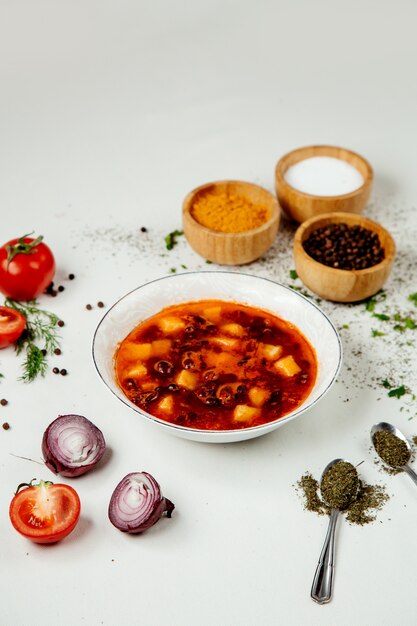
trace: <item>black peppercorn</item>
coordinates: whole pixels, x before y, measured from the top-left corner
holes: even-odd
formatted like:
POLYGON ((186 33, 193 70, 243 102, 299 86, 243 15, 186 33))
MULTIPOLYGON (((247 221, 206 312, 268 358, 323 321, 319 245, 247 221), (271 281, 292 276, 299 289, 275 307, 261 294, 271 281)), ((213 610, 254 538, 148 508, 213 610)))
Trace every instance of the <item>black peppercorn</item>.
POLYGON ((88 310, 92 310, 92 308, 93 308, 91 304, 87 304, 85 308, 88 310))
POLYGON ((66 376, 68 372, 66 372, 68 371, 64 368, 60 370, 60 374, 63 376, 66 376))
POLYGON ((59 370, 60 371, 58 367, 54 367, 52 371, 53 371, 54 374, 59 374, 59 370))
POLYGON ((1 399, 0 401, 0 405, 2 406, 6 406, 8 404, 8 400, 6 399, 1 399))
POLYGON ((63 320, 59 320, 57 323, 57 324, 59 327, 63 327, 65 324, 63 320))
POLYGON ((303 243, 304 250, 316 261, 330 267, 347 270, 359 270, 374 266, 384 260, 385 252, 377 234, 368 229, 358 225, 349 226, 344 223, 332 223, 313 231, 303 243))
POLYGON ((68 276, 69 280, 74 280, 75 276, 73 273, 70 273, 68 276))
POLYGON ((57 355, 61 355, 61 349, 59 348, 55 348, 54 350, 54 354, 57 355))

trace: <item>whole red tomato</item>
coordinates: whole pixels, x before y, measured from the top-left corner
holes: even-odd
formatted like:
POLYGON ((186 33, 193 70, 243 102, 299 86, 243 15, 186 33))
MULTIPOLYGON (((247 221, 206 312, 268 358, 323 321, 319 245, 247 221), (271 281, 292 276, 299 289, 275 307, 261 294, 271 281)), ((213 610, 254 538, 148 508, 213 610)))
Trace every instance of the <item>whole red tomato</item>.
POLYGON ((25 235, 21 238, 13 239, 0 247, 0 291, 6 296, 15 300, 32 300, 45 291, 51 282, 55 273, 55 260, 50 248, 42 242, 43 236, 34 239, 25 235))
POLYGON ((19 311, 10 307, 0 306, 0 349, 4 348, 14 343, 19 338, 26 326, 26 317, 19 311))
POLYGON ((14 528, 25 537, 36 543, 54 543, 66 537, 75 527, 78 521, 80 513, 80 501, 77 493, 71 486, 64 484, 54 484, 48 481, 41 481, 37 484, 20 484, 10 504, 9 511, 10 519, 14 528))

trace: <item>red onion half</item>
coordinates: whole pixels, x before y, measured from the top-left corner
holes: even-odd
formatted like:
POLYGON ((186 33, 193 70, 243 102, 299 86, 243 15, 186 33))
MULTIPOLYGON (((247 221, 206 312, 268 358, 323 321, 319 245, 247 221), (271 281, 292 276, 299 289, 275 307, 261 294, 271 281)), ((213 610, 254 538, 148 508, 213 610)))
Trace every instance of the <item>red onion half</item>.
POLYGON ((103 456, 106 446, 103 434, 91 421, 80 415, 62 415, 53 421, 44 432, 42 443, 42 450, 46 466, 56 474, 68 477, 75 477, 83 474, 95 466, 103 456))
POLYGON ((162 516, 166 512, 167 517, 170 518, 175 507, 171 501, 162 496, 159 484, 151 475, 145 472, 134 472, 124 477, 115 489, 110 500, 108 513, 111 523, 121 531, 131 533, 141 533, 155 524, 162 516))

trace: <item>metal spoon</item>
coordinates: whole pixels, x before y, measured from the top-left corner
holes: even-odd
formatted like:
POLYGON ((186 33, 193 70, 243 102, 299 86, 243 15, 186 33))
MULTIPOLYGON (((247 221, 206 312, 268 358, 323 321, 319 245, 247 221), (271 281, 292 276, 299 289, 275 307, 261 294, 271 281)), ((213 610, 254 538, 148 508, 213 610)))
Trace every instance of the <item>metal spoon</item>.
MULTIPOLYGON (((374 437, 375 433, 382 431, 388 432, 394 435, 406 444, 410 457, 411 459, 412 452, 411 447, 408 441, 402 432, 391 424, 386 422, 382 422, 373 426, 371 430, 371 439, 375 448, 374 437)), ((407 464, 400 466, 394 466, 387 463, 382 459, 388 466, 406 472, 413 481, 417 486, 417 475, 415 471, 407 464)))
MULTIPOLYGON (((332 507, 321 494, 324 502, 331 509, 328 529, 313 581, 311 592, 311 597, 316 603, 323 604, 330 602, 332 596, 333 580, 335 557, 335 535, 336 525, 340 509, 332 507)), ((326 466, 321 476, 320 485, 322 485, 323 479, 326 473, 335 465, 340 462, 350 463, 343 459, 335 459, 326 466)), ((351 500, 356 499, 357 491, 351 500)), ((358 491, 359 489, 359 479, 358 481, 358 491)))

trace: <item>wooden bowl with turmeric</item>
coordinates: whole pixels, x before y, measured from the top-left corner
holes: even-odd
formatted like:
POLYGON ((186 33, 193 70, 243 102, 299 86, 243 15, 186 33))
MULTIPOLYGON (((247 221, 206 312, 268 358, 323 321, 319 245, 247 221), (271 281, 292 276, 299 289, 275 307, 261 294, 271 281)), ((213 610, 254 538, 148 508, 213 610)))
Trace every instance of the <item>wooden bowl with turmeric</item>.
POLYGON ((212 262, 227 265, 242 265, 252 262, 264 254, 274 241, 279 227, 280 217, 280 207, 274 195, 258 185, 241 181, 219 181, 205 184, 191 191, 183 201, 183 225, 184 233, 190 245, 199 255, 212 262))

